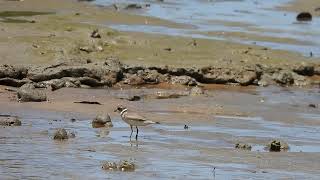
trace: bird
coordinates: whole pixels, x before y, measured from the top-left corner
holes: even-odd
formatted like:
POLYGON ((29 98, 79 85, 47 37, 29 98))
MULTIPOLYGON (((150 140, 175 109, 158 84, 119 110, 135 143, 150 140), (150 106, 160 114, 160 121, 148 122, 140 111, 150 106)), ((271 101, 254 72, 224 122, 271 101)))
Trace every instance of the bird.
POLYGON ((125 107, 121 105, 120 105, 113 111, 115 112, 119 112, 121 117, 123 121, 130 125, 131 131, 130 138, 130 142, 133 132, 133 126, 137 127, 136 128, 136 140, 138 140, 138 133, 139 131, 138 126, 145 126, 153 124, 157 124, 157 122, 152 122, 154 121, 149 120, 143 116, 140 115, 136 113, 130 112, 127 111, 129 110, 125 107))

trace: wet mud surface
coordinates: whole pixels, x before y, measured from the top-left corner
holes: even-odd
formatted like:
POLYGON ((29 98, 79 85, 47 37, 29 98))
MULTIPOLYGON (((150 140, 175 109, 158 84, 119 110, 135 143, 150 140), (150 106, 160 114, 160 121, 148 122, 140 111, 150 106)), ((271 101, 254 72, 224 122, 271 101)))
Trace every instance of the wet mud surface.
POLYGON ((0 176, 5 179, 39 179, 52 178, 89 179, 118 178, 161 179, 180 178, 195 179, 277 179, 281 178, 306 179, 318 179, 320 165, 318 161, 320 149, 320 133, 319 108, 309 108, 307 104, 319 102, 318 89, 287 89, 271 87, 263 89, 244 89, 243 92, 238 91, 217 89, 208 91, 206 96, 189 96, 172 99, 145 99, 135 102, 118 99, 122 96, 129 94, 149 94, 158 91, 167 91, 163 89, 125 89, 121 90, 111 89, 61 89, 48 95, 51 102, 29 103, 19 103, 7 100, 11 93, 0 93, 1 105, 0 113, 20 117, 23 126, 9 127, 1 127, 0 136, 0 176), (129 140, 130 128, 111 110, 118 104, 123 104, 149 118, 161 122, 156 125, 140 128, 138 142, 129 140), (103 161, 117 162, 121 160, 132 160, 135 164, 135 171, 131 172, 111 171, 106 171, 101 168, 103 161), (109 112, 114 126, 109 128, 92 128, 91 121, 98 112, 109 112), (288 143, 290 150, 282 152, 268 152, 265 148, 266 144, 274 139, 279 139, 288 143), (54 133, 59 127, 75 134, 75 138, 61 141, 53 140, 54 133), (72 104, 75 99, 81 100, 85 99, 98 100, 104 105, 72 104), (234 148, 236 143, 247 143, 253 147, 251 151, 240 150, 234 148), (189 125, 186 130, 183 125, 189 125))
MULTIPOLYGON (((318 46, 320 21, 317 17, 311 22, 297 22, 296 17, 297 13, 288 11, 277 7, 291 5, 293 1, 287 0, 275 0, 265 1, 241 0, 231 1, 227 0, 217 1, 188 0, 178 1, 171 0, 162 2, 145 0, 147 1, 124 0, 120 1, 106 0, 99 0, 94 3, 110 6, 113 4, 138 4, 142 8, 133 8, 130 10, 123 10, 133 14, 141 14, 190 25, 192 28, 170 28, 163 26, 153 26, 147 23, 139 25, 118 24, 111 27, 124 31, 134 31, 152 33, 165 34, 175 36, 180 36, 219 40, 225 40, 238 43, 249 44, 255 44, 272 48, 292 51, 301 53, 305 56, 309 56, 310 52, 313 52, 315 56, 319 56, 319 50, 318 46), (151 6, 144 7, 147 3, 151 6)), ((313 11, 314 8, 304 8, 304 11, 313 11)))

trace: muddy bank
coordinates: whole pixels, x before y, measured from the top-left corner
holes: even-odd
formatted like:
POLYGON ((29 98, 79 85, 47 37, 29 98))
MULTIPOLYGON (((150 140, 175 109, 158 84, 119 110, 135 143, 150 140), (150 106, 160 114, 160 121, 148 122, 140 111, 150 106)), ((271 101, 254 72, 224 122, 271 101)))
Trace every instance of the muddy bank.
POLYGON ((53 91, 65 87, 71 87, 75 88, 82 87, 98 87, 109 86, 107 87, 126 85, 135 86, 164 83, 191 86, 210 84, 226 84, 246 86, 250 85, 263 86, 273 85, 288 86, 306 86, 319 85, 320 66, 313 64, 299 64, 283 67, 277 67, 260 64, 239 66, 235 66, 230 63, 222 64, 219 66, 210 66, 199 68, 190 68, 162 66, 141 66, 127 65, 122 63, 116 58, 108 58, 103 62, 64 62, 47 66, 38 66, 32 65, 28 66, 8 65, 5 64, 0 66, 0 85, 4 85, 16 87, 20 87, 25 84, 34 83, 35 88, 45 88, 50 87, 53 91))
POLYGON ((308 12, 312 13, 312 15, 316 16, 320 16, 320 6, 319 2, 312 0, 295 0, 291 2, 290 2, 285 5, 283 5, 280 9, 289 11, 298 12, 308 12))

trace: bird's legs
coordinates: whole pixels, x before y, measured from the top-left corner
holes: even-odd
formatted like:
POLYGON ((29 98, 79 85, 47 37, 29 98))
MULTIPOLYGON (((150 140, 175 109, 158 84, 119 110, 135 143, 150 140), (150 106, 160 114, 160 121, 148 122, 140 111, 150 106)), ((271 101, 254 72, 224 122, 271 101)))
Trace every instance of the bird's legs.
POLYGON ((130 140, 131 142, 131 138, 133 133, 133 129, 131 125, 130 124, 131 132, 130 136, 130 140))
POLYGON ((138 133, 139 131, 137 125, 136 127, 136 142, 138 139, 138 133))

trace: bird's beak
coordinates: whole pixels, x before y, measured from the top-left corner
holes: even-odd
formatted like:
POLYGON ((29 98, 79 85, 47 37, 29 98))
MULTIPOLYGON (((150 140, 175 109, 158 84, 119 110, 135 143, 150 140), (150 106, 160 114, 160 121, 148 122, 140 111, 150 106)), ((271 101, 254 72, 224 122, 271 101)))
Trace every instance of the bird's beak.
POLYGON ((117 112, 117 109, 115 109, 114 112, 117 112))

